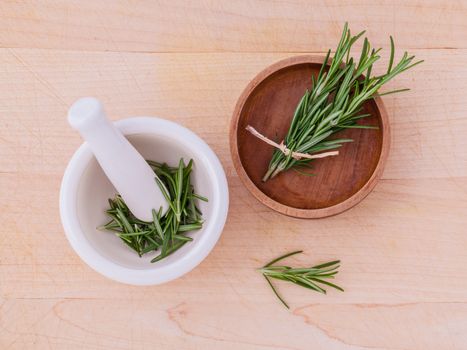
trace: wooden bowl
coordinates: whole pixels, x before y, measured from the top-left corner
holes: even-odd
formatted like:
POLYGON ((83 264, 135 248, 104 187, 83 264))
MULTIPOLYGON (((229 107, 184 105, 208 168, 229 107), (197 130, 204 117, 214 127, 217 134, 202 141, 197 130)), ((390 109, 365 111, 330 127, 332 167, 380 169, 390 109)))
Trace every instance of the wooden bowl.
POLYGON ((315 160, 310 163, 313 167, 311 171, 315 176, 306 176, 291 170, 286 171, 266 182, 262 182, 262 178, 267 169, 274 149, 248 132, 245 128, 250 125, 269 138, 279 143, 284 139, 295 109, 305 90, 311 86, 311 76, 316 75, 325 59, 321 56, 307 55, 289 58, 276 63, 259 73, 248 85, 237 102, 231 123, 230 136, 230 145, 234 166, 241 180, 248 189, 259 201, 282 214, 302 218, 319 218, 338 214, 354 206, 369 194, 382 174, 390 146, 390 134, 388 118, 381 98, 377 97, 364 104, 365 113, 371 113, 369 117, 361 119, 359 123, 363 125, 377 125, 380 129, 347 129, 337 134, 339 138, 352 138, 354 142, 344 144, 339 150, 339 155, 315 160))

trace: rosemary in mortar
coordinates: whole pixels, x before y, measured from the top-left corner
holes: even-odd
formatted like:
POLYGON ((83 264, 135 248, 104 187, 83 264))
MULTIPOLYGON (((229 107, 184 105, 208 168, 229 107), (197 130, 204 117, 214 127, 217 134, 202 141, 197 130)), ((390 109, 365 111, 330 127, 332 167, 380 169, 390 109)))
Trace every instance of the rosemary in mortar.
POLYGON ((277 297, 288 309, 290 307, 280 295, 272 283, 270 279, 276 279, 291 282, 295 284, 321 293, 326 294, 326 291, 322 285, 330 286, 341 291, 345 291, 342 288, 326 280, 329 279, 333 279, 338 272, 340 261, 338 260, 310 267, 300 268, 293 268, 289 266, 281 265, 273 265, 276 263, 286 258, 303 252, 302 250, 289 253, 279 257, 273 260, 261 268, 260 271, 263 275, 277 297))
POLYGON ((120 195, 116 195, 113 199, 109 199, 110 208, 106 212, 111 219, 109 222, 98 228, 114 232, 125 244, 141 256, 147 253, 160 250, 160 254, 151 260, 152 264, 168 256, 178 250, 185 244, 193 240, 187 233, 201 229, 203 224, 202 214, 197 205, 197 199, 208 202, 208 199, 195 193, 189 177, 193 167, 193 159, 186 165, 181 158, 178 167, 171 167, 164 163, 159 163, 148 160, 147 161, 157 176, 155 180, 162 192, 169 205, 167 212, 162 215, 162 208, 157 212, 153 208, 153 222, 145 222, 138 219, 132 214, 120 195))
MULTIPOLYGON (((394 64, 394 56, 395 52, 393 40, 390 36, 390 52, 389 63, 385 74, 371 75, 374 63, 380 59, 379 53, 382 48, 376 49, 372 48, 367 38, 365 38, 358 63, 350 54, 351 48, 355 43, 365 32, 352 36, 346 23, 340 40, 328 69, 326 68, 330 58, 331 50, 328 51, 324 62, 317 77, 312 76, 311 90, 307 90, 297 106, 289 128, 284 140, 280 145, 262 135, 249 125, 246 129, 254 135, 276 148, 263 179, 264 182, 274 177, 283 171, 300 166, 306 166, 313 158, 321 158, 338 154, 337 151, 318 153, 339 148, 343 143, 352 141, 352 139, 327 139, 332 135, 344 129, 351 128, 376 128, 372 126, 357 125, 357 121, 370 115, 362 113, 362 106, 364 102, 373 98, 377 95, 380 88, 394 77, 422 62, 414 62, 414 56, 409 56, 406 51, 398 63, 394 64)), ((401 89, 378 95, 382 95, 409 90, 401 89)))

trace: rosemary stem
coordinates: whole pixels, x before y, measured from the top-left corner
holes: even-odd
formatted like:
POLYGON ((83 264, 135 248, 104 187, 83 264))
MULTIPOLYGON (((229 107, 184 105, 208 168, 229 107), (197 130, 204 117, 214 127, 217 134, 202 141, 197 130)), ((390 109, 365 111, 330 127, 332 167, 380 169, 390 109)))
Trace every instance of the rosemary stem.
POLYGON ((338 272, 340 261, 336 260, 321 264, 309 267, 297 268, 293 268, 289 266, 281 265, 275 265, 280 261, 296 254, 303 253, 299 250, 286 254, 274 259, 258 270, 266 280, 276 296, 288 309, 290 307, 281 296, 274 285, 271 280, 274 279, 293 283, 299 286, 321 293, 326 294, 326 290, 324 288, 327 286, 334 288, 340 291, 345 291, 340 287, 330 282, 329 279, 333 279, 338 272))
POLYGON ((280 162, 279 163, 275 169, 270 176, 269 179, 271 179, 275 177, 280 173, 286 169, 288 164, 289 158, 285 158, 280 162))
MULTIPOLYGON (((286 135, 284 139, 289 150, 309 156, 341 147, 349 139, 328 139, 334 134, 347 128, 373 129, 376 127, 358 124, 358 120, 369 115, 361 113, 365 102, 377 96, 380 88, 394 77, 422 62, 414 60, 415 56, 409 56, 406 51, 398 63, 394 62, 394 43, 391 37, 390 61, 385 74, 376 76, 371 74, 374 63, 380 59, 380 49, 373 49, 365 37, 359 60, 349 56, 352 47, 364 32, 352 36, 346 23, 342 35, 332 60, 329 51, 317 77, 313 76, 311 90, 306 91, 298 104, 286 135)), ((296 156, 291 158, 289 152, 283 152, 276 150, 273 154, 269 167, 262 180, 267 181, 282 172, 310 161, 307 156, 296 156)), ((398 89, 397 93, 406 89, 398 89)))
POLYGON ((280 159, 273 159, 267 171, 263 177, 262 179, 263 183, 272 178, 272 174, 275 172, 278 165, 280 161, 280 159))

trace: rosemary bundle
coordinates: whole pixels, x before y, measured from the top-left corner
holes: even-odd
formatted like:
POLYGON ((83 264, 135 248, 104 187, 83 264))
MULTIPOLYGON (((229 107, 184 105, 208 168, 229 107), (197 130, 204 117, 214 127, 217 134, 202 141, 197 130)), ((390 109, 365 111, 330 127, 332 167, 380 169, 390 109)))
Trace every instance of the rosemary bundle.
MULTIPOLYGON (((332 135, 346 128, 376 128, 372 126, 357 125, 357 121, 370 115, 362 113, 362 107, 364 102, 375 97, 382 86, 399 74, 422 62, 414 62, 415 56, 409 56, 406 51, 398 63, 394 64, 394 40, 390 37, 391 50, 388 67, 385 74, 375 76, 371 74, 374 63, 380 59, 379 53, 381 49, 373 49, 365 37, 358 63, 350 54, 351 48, 364 33, 363 31, 353 37, 346 23, 340 40, 328 69, 327 65, 330 60, 331 50, 328 51, 324 62, 317 77, 312 76, 311 83, 311 89, 306 91, 297 106, 290 126, 283 142, 278 144, 264 136, 250 126, 246 128, 255 136, 270 144, 276 148, 263 179, 264 182, 284 171, 294 167, 305 166, 313 159, 336 155, 338 151, 332 151, 353 139, 328 139, 332 135), (329 151, 324 153, 317 152, 329 151)), ((382 95, 409 90, 401 89, 378 95, 382 95)))
POLYGON ((302 253, 304 251, 295 251, 279 257, 273 260, 261 268, 260 271, 263 275, 279 300, 289 309, 288 305, 278 292, 272 283, 271 278, 291 282, 295 284, 321 293, 326 294, 326 291, 322 285, 330 286, 341 291, 345 291, 342 288, 326 280, 329 279, 333 279, 338 272, 340 261, 338 260, 310 267, 300 268, 293 268, 289 266, 281 265, 273 265, 276 263, 286 258, 296 254, 302 253))
POLYGON ((109 199, 110 208, 106 212, 111 219, 109 222, 98 228, 114 232, 125 244, 141 256, 147 253, 160 250, 160 254, 151 260, 152 264, 172 254, 188 242, 194 240, 187 233, 201 229, 203 224, 202 214, 195 203, 198 199, 208 201, 207 199, 196 194, 190 180, 193 163, 192 159, 186 166, 181 158, 178 167, 169 167, 166 163, 161 164, 153 161, 147 161, 157 176, 155 179, 169 205, 167 212, 163 214, 161 209, 157 212, 153 208, 153 222, 147 222, 141 221, 132 214, 120 195, 116 195, 114 199, 109 199))

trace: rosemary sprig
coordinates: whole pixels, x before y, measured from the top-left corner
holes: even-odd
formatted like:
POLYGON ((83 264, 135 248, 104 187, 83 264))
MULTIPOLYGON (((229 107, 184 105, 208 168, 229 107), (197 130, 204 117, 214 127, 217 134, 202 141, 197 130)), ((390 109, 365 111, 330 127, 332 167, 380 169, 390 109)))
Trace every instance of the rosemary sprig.
POLYGON ((273 265, 276 263, 286 258, 304 251, 299 250, 283 255, 273 260, 259 269, 277 297, 288 309, 288 305, 278 292, 271 281, 271 279, 276 279, 291 282, 295 284, 321 293, 326 294, 325 286, 329 286, 344 292, 342 288, 326 280, 329 279, 333 279, 338 272, 340 261, 338 260, 310 267, 300 268, 293 268, 289 266, 281 265, 273 265))
MULTIPOLYGON (((372 48, 367 38, 365 38, 358 63, 350 54, 350 50, 355 43, 365 32, 352 36, 346 23, 340 40, 328 69, 327 65, 330 60, 331 50, 328 51, 324 62, 317 77, 312 77, 311 89, 307 90, 297 106, 282 148, 277 147, 274 152, 267 171, 263 177, 263 181, 273 178, 281 172, 296 166, 308 163, 312 159, 296 156, 300 154, 315 154, 323 151, 337 149, 344 143, 353 141, 349 139, 327 139, 333 134, 347 128, 376 128, 372 126, 357 125, 357 121, 370 115, 362 113, 362 107, 364 102, 377 96, 380 88, 397 75, 424 61, 414 61, 415 56, 410 56, 405 52, 399 62, 394 64, 395 51, 393 38, 390 36, 390 57, 388 67, 385 74, 375 76, 371 74, 375 62, 379 60, 381 48, 377 49, 372 48)), ((406 88, 389 92, 394 93, 408 90, 406 88)), ((339 152, 329 152, 333 156, 339 152)))
POLYGON ((167 212, 162 215, 162 207, 158 212, 153 209, 153 222, 144 222, 136 218, 131 212, 119 194, 112 199, 108 199, 110 208, 105 212, 112 219, 106 224, 98 228, 110 231, 115 234, 129 247, 135 251, 141 256, 147 253, 160 250, 160 254, 150 261, 156 262, 170 255, 192 240, 188 233, 202 228, 203 222, 202 214, 197 205, 198 200, 209 201, 204 197, 196 194, 190 180, 190 176, 193 166, 193 159, 186 166, 182 158, 177 167, 171 167, 164 163, 159 163, 150 160, 146 160, 157 176, 155 179, 169 205, 167 212))

